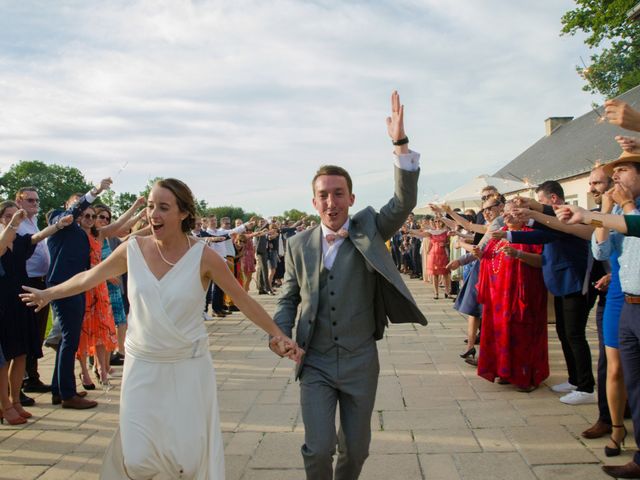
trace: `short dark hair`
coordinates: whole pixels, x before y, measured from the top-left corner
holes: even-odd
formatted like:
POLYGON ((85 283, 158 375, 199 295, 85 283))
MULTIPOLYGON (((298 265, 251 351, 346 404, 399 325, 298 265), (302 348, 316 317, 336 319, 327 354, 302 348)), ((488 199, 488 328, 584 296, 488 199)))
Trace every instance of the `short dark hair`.
POLYGON ((536 189, 536 193, 542 192, 548 197, 554 194, 562 200, 564 201, 565 198, 563 189, 559 182, 553 180, 549 180, 540 184, 536 189))
POLYGON ((17 201, 21 200, 22 196, 23 193, 28 192, 33 192, 37 193, 37 189, 34 187, 31 186, 27 187, 22 187, 18 189, 15 195, 15 201, 17 201))
POLYGON ((178 207, 181 212, 187 213, 187 217, 182 221, 181 228, 182 232, 189 232, 195 228, 196 209, 194 196, 190 188, 182 181, 174 178, 160 179, 154 184, 158 186, 170 190, 176 198, 176 202, 178 207))
POLYGON ((343 168, 338 166, 332 165, 322 165, 317 171, 313 178, 312 183, 312 190, 315 195, 315 183, 318 177, 325 175, 329 175, 340 176, 346 179, 348 188, 349 194, 352 194, 352 180, 348 172, 343 168))

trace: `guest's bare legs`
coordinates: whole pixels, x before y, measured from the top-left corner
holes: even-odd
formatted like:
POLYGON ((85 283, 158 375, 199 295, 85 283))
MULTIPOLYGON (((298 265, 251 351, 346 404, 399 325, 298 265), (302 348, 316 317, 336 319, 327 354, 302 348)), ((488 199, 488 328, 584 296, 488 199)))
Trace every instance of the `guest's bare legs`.
MULTIPOLYGON (((621 363, 619 349, 605 346, 605 350, 607 361, 607 370, 606 385, 607 399, 612 421, 612 425, 624 425, 624 412, 627 399, 627 395, 624 383, 621 363)), ((612 428, 611 437, 619 444, 622 440, 625 432, 623 428, 612 428)), ((608 445, 611 449, 616 447, 610 439, 608 445)))
POLYGON ((79 363, 81 368, 81 380, 84 385, 89 385, 93 384, 90 373, 87 366, 87 356, 84 354, 80 354, 78 358, 79 363))
POLYGON ((433 282, 435 298, 439 298, 439 291, 440 275, 433 274, 433 282))
POLYGON ((118 343, 118 352, 122 355, 126 354, 125 353, 125 348, 124 344, 126 336, 127 327, 126 323, 115 326, 116 327, 118 343))
POLYGON ((477 333, 480 325, 480 318, 473 316, 468 316, 468 322, 467 335, 468 347, 469 349, 474 346, 477 337, 477 333))
MULTIPOLYGON (((20 391, 24 376, 26 365, 26 354, 14 358, 10 363, 9 370, 9 395, 15 409, 20 413, 26 413, 23 409, 20 403, 20 391)), ((27 415, 31 416, 28 412, 27 415)))

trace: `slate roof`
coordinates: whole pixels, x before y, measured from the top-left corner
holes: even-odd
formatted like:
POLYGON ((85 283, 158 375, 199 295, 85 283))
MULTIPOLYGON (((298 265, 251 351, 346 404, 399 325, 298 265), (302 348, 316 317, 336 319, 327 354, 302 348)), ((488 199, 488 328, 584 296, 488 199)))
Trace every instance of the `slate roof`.
MULTIPOLYGON (((560 180, 589 172, 596 162, 605 163, 620 156, 621 150, 614 138, 617 135, 631 135, 638 134, 604 122, 599 122, 600 116, 593 110, 569 122, 556 128, 551 135, 543 137, 494 174, 492 175, 512 180, 525 179, 534 184, 539 184, 546 180, 560 180)), ((640 110, 640 86, 637 86, 616 98, 626 102, 636 110, 640 110)), ((600 107, 598 111, 601 115, 604 109, 600 107)))

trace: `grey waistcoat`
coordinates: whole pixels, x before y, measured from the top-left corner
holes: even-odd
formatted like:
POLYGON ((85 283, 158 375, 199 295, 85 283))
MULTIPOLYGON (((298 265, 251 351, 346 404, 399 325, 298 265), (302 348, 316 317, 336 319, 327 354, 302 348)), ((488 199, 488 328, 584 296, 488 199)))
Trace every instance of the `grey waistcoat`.
POLYGON ((353 351, 366 342, 372 340, 375 331, 374 300, 376 284, 376 274, 366 263, 365 259, 355 248, 352 242, 347 238, 339 248, 335 261, 330 271, 322 267, 320 271, 320 287, 318 308, 313 335, 309 347, 314 350, 324 353, 337 345, 349 351, 353 351), (353 288, 358 284, 360 288, 353 288))

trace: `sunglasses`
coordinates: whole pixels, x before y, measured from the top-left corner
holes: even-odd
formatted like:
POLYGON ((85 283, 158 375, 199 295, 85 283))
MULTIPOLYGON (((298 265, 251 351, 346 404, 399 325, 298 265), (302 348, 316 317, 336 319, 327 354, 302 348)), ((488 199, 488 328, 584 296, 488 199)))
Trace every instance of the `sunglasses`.
POLYGON ((40 199, 34 198, 28 198, 23 200, 27 202, 28 203, 35 204, 40 203, 40 199))
POLYGON ((100 214, 96 217, 102 220, 104 220, 108 222, 111 220, 111 217, 103 214, 100 214))
POLYGON ((483 211, 483 213, 492 209, 498 206, 499 205, 492 205, 487 207, 486 207, 481 210, 482 213, 483 211))
POLYGON ((97 216, 96 214, 89 214, 87 213, 83 215, 83 218, 90 220, 94 220, 98 217, 97 216))

